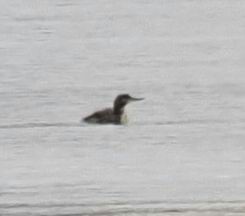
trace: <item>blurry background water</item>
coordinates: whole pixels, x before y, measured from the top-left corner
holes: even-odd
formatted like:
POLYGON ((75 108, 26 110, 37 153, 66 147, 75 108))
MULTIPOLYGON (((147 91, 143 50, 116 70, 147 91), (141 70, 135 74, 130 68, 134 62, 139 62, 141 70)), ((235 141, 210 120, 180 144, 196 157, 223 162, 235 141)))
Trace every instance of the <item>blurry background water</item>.
POLYGON ((245 70, 244 52, 245 48, 245 1, 217 0, 126 0, 122 1, 106 0, 41 0, 1 0, 0 5, 0 148, 0 215, 22 216, 33 215, 213 215, 245 215, 245 70), (80 119, 95 110, 111 105, 114 98, 118 93, 128 93, 137 97, 146 97, 145 101, 129 105, 127 109, 130 120, 128 126, 100 126, 81 124, 80 119))

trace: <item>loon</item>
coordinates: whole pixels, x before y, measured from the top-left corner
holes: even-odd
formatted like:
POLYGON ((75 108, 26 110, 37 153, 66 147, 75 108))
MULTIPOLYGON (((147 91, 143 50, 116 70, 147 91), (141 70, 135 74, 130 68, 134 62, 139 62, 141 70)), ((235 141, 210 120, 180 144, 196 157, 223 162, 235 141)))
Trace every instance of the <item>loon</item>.
POLYGON ((124 111, 125 106, 130 102, 135 101, 139 101, 145 99, 143 98, 136 98, 132 97, 128 94, 119 94, 114 101, 114 105, 113 108, 108 108, 95 112, 88 116, 82 119, 88 123, 107 124, 123 124, 127 123, 127 117, 124 111))

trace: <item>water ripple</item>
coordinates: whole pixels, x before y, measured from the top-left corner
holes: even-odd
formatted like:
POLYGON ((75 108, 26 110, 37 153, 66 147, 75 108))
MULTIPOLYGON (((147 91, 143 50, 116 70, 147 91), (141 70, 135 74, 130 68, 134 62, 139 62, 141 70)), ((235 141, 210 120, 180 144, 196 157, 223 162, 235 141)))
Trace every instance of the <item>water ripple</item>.
POLYGON ((20 129, 27 128, 39 128, 56 127, 80 127, 83 125, 75 122, 63 122, 51 123, 47 123, 43 122, 45 123, 28 123, 16 124, 0 125, 0 129, 15 129, 22 128, 20 129))

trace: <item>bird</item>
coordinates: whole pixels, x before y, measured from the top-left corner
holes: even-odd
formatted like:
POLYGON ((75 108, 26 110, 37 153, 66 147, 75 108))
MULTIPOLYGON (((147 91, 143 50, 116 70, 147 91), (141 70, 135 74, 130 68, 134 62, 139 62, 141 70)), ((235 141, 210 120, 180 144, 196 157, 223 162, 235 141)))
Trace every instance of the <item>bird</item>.
POLYGON ((95 112, 88 116, 84 118, 83 117, 83 121, 87 123, 104 124, 126 124, 127 122, 127 116, 125 112, 125 106, 129 103, 135 101, 140 101, 144 99, 145 98, 137 98, 133 97, 128 94, 120 94, 115 98, 114 103, 112 108, 106 108, 95 112))

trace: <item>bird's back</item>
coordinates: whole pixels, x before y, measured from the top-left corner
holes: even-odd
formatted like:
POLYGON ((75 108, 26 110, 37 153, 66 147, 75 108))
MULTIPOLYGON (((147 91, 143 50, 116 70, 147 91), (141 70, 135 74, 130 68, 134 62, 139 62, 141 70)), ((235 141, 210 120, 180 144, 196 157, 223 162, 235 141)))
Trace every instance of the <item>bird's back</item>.
POLYGON ((83 119, 85 122, 92 123, 96 123, 105 124, 109 123, 120 124, 120 116, 115 115, 112 108, 107 108, 96 112, 88 116, 83 119))

